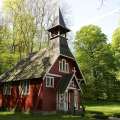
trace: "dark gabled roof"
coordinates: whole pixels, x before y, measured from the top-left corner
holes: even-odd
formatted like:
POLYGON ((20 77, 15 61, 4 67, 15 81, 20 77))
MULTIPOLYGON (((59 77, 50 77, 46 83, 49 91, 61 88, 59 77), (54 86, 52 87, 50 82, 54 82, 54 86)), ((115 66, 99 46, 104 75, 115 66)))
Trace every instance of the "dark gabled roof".
POLYGON ((25 59, 21 60, 17 65, 12 68, 12 69, 5 73, 0 76, 0 81, 3 82, 15 81, 29 79, 38 78, 43 77, 43 76, 50 67, 54 62, 56 60, 58 56, 55 52, 56 51, 54 51, 50 49, 45 49, 41 50, 41 51, 34 54, 25 59))
POLYGON ((60 37, 60 45, 59 43, 60 47, 59 46, 60 50, 60 54, 74 59, 74 57, 69 48, 66 38, 62 37, 60 37))
POLYGON ((59 88, 58 88, 60 93, 64 93, 64 92, 66 89, 73 75, 74 74, 63 74, 59 84, 59 88))

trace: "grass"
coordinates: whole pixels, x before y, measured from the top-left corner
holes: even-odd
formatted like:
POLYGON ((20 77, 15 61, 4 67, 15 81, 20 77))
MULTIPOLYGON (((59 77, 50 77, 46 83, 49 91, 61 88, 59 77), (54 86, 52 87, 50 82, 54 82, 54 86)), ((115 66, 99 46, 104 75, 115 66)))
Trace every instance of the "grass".
POLYGON ((92 119, 89 117, 88 116, 84 117, 84 118, 79 115, 75 115, 61 114, 46 115, 42 115, 38 113, 30 114, 19 113, 7 112, 0 112, 0 120, 95 120, 93 119, 92 119))
POLYGON ((59 114, 46 115, 42 115, 38 113, 31 113, 27 114, 23 113, 7 112, 0 112, 0 120, 96 120, 96 119, 92 117, 98 113, 103 113, 100 115, 104 115, 111 116, 117 114, 119 114, 120 116, 120 103, 90 103, 86 105, 86 112, 84 117, 83 117, 79 115, 72 115, 59 113, 59 114))
POLYGON ((120 114, 120 103, 110 103, 112 102, 107 103, 103 102, 105 103, 94 103, 96 104, 93 103, 86 105, 86 110, 90 112, 102 112, 103 114, 111 116, 112 115, 116 114, 120 114))

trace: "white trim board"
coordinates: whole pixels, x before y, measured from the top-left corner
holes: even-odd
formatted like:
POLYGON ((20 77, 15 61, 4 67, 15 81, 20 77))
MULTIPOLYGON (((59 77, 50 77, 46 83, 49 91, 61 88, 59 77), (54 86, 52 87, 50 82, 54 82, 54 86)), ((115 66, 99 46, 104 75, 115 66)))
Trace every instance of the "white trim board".
POLYGON ((50 76, 57 77, 62 77, 62 75, 57 74, 47 73, 46 76, 50 76))
POLYGON ((81 92, 83 93, 83 92, 77 80, 78 80, 75 74, 74 73, 70 81, 69 82, 68 87, 67 85, 66 92, 70 87, 69 88, 70 84, 74 77, 75 77, 76 82, 81 92))

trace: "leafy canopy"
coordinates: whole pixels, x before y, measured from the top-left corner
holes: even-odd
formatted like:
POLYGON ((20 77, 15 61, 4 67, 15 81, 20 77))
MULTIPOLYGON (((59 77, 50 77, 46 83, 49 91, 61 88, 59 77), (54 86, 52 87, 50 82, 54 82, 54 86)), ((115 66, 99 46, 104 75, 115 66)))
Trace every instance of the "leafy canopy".
POLYGON ((113 71, 114 65, 114 60, 110 46, 107 43, 107 38, 106 36, 101 30, 98 26, 93 25, 89 25, 81 28, 81 30, 76 33, 76 36, 74 44, 75 46, 75 54, 81 69, 82 69, 83 72, 87 82, 87 93, 86 97, 92 97, 98 99, 105 99, 110 96, 109 94, 110 92, 108 91, 113 79, 112 79, 114 75, 113 71))

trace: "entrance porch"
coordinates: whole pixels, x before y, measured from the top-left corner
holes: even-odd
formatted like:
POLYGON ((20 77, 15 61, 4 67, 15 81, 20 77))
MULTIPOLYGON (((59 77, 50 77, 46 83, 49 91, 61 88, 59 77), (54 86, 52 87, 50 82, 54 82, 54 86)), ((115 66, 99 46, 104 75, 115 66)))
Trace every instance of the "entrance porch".
POLYGON ((69 90, 65 91, 65 93, 58 94, 57 97, 57 110, 60 111, 67 111, 65 112, 69 111, 68 112, 78 111, 80 108, 80 91, 77 89, 67 89, 69 90))

